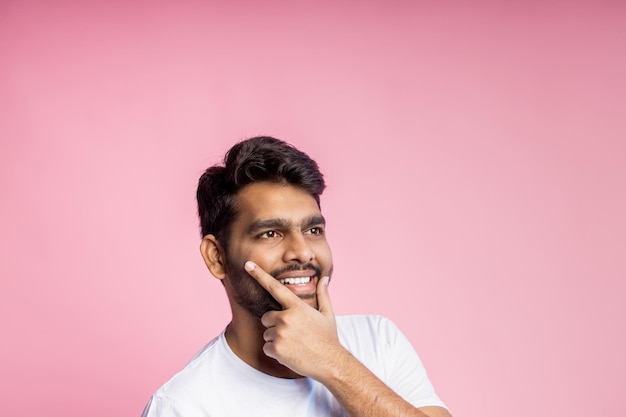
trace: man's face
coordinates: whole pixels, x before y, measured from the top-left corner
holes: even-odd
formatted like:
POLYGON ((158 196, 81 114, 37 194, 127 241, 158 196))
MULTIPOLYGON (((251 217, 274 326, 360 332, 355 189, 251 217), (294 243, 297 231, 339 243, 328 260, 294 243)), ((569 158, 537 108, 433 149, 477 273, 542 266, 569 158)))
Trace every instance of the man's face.
POLYGON ((280 280, 293 292, 312 306, 317 308, 316 288, 319 278, 332 274, 332 261, 331 252, 325 234, 325 223, 315 199, 303 190, 293 186, 268 182, 251 183, 237 193, 238 213, 232 225, 228 251, 226 255, 226 276, 224 283, 232 301, 256 317, 260 317, 269 310, 281 310, 282 306, 244 270, 245 261, 251 260, 271 275, 280 280))

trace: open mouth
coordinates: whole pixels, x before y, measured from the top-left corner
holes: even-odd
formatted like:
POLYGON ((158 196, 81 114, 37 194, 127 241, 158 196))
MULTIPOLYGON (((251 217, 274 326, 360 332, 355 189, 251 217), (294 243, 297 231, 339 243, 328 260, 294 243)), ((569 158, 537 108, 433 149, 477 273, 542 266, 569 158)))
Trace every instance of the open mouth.
MULTIPOLYGON (((302 276, 278 278, 278 281, 282 284, 297 296, 304 300, 316 300, 316 284, 315 277, 317 276, 312 270, 309 276, 302 276)), ((313 306, 317 308, 317 304, 313 306)))
POLYGON ((292 278, 284 278, 279 280, 280 283, 284 285, 304 285, 309 283, 311 279, 311 277, 294 277, 292 278))
POLYGON ((303 265, 290 265, 282 269, 273 271, 270 274, 283 285, 300 297, 308 297, 315 294, 317 280, 321 277, 322 271, 318 266, 311 264, 307 264, 303 265))

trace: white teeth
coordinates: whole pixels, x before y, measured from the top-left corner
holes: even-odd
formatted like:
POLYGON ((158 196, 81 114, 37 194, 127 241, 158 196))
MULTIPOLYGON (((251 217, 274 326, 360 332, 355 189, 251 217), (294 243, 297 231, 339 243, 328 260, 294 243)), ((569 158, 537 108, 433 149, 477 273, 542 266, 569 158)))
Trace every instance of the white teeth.
POLYGON ((280 279, 281 284, 300 285, 306 284, 310 282, 310 277, 299 277, 295 278, 290 278, 280 279))

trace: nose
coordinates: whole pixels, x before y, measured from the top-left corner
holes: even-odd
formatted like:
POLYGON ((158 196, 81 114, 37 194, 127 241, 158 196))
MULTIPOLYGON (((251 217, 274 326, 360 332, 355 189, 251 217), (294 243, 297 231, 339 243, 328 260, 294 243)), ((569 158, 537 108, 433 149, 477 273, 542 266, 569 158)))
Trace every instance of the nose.
POLYGON ((295 233, 289 237, 286 242, 286 246, 284 254, 284 262, 292 262, 296 261, 299 263, 306 263, 312 261, 315 257, 314 253, 306 239, 301 233, 295 233))

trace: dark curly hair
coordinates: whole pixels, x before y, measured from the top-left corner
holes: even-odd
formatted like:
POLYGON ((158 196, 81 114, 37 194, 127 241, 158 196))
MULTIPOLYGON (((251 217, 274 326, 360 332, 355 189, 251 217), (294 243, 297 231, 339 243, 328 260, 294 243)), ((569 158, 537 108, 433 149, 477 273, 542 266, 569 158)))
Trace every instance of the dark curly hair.
POLYGON ((223 166, 215 165, 207 169, 199 179, 197 194, 198 210, 202 237, 212 233, 227 251, 230 228, 238 211, 236 195, 240 189, 253 182, 264 181, 289 184, 301 188, 313 197, 319 206, 321 195, 325 187, 325 182, 316 162, 307 155, 284 141, 269 136, 259 136, 242 141, 236 144, 226 153, 223 166))

